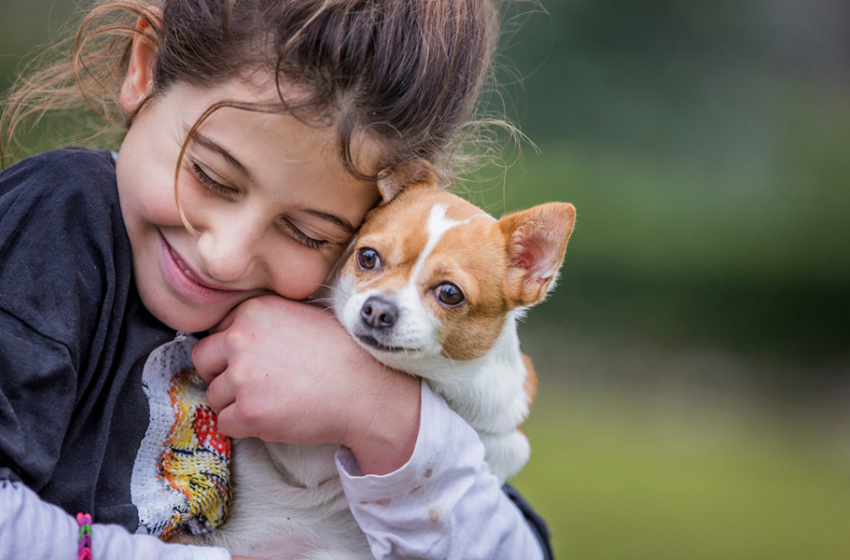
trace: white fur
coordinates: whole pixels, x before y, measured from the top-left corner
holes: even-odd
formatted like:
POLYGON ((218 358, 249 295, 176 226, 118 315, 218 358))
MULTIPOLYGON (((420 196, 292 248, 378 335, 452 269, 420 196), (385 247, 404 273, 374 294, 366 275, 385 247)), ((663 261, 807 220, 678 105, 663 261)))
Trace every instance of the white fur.
POLYGON ((444 233, 463 222, 452 220, 446 217, 446 206, 442 204, 436 204, 431 209, 426 226, 428 234, 428 240, 425 247, 418 257, 417 261, 412 270, 409 281, 414 282, 420 273, 424 263, 431 254, 444 233))

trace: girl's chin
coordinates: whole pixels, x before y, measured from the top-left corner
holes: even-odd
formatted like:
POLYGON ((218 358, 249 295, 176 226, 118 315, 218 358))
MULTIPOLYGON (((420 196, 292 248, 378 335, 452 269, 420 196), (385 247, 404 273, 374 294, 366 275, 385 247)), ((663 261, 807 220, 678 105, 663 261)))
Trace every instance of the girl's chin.
POLYGON ((148 302, 142 293, 142 303, 153 316, 168 327, 178 331, 187 332, 201 332, 209 330, 220 322, 229 312, 229 308, 225 309, 210 308, 204 309, 198 309, 178 301, 169 301, 158 298, 154 301, 148 302))
POLYGON ((164 324, 176 331, 190 333, 205 332, 210 330, 222 320, 225 317, 223 316, 211 322, 202 320, 194 321, 182 319, 178 321, 168 321, 160 319, 164 324))

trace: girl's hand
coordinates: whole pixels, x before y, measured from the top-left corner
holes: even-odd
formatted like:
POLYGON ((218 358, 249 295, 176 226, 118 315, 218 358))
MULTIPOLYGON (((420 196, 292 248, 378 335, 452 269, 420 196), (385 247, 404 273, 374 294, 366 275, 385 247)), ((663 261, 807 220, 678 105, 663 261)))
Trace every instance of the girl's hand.
POLYGON ((357 345, 330 312, 324 309, 274 296, 265 296, 247 300, 235 309, 213 330, 213 334, 199 341, 193 349, 193 360, 199 374, 209 386, 207 394, 210 405, 218 411, 218 426, 230 437, 257 437, 264 440, 304 444, 338 443, 351 449, 363 474, 386 474, 404 465, 412 454, 418 433, 420 410, 420 380, 383 366, 357 345))

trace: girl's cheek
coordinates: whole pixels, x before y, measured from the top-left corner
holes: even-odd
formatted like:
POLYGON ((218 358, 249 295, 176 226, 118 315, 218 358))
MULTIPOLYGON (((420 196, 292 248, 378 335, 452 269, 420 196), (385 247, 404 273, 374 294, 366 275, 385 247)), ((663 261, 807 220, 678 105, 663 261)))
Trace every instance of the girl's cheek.
POLYGON ((299 300, 307 298, 320 288, 326 281, 334 263, 330 263, 318 254, 309 257, 289 261, 288 266, 283 258, 276 270, 276 277, 273 290, 280 295, 288 299, 299 300))

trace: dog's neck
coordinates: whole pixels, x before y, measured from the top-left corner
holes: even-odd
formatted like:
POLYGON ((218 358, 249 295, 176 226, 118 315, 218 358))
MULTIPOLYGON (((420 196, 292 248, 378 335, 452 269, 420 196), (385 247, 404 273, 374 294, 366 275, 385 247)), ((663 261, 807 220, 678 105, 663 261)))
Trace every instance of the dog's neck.
POLYGON ((514 310, 507 314, 501 332, 492 348, 483 357, 458 362, 439 354, 414 360, 402 355, 381 357, 387 365, 423 378, 435 392, 445 398, 451 408, 460 414, 474 428, 481 433, 503 434, 514 430, 521 424, 528 414, 530 399, 525 389, 528 374, 521 351, 517 330, 517 319, 522 316, 523 310, 514 310))

